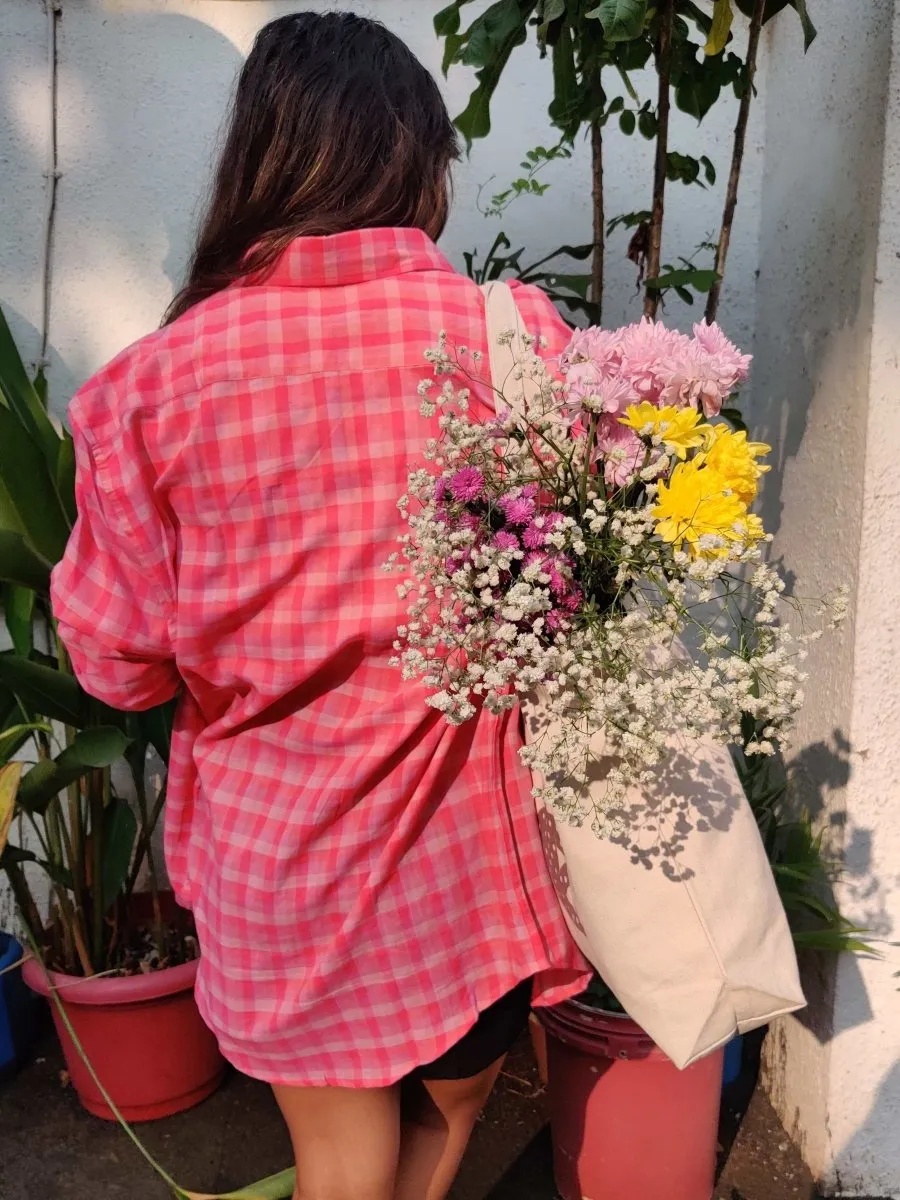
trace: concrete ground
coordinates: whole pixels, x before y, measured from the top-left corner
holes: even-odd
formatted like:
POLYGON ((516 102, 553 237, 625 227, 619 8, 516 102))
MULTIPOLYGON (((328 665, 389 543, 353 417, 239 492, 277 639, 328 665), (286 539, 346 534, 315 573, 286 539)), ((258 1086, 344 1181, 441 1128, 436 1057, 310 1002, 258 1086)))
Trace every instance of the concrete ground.
MULTIPOLYGON (((84 1114, 61 1078, 62 1063, 50 1036, 40 1046, 37 1059, 13 1080, 0 1086, 0 1199, 5 1200, 170 1200, 168 1189, 141 1160, 120 1129, 84 1114)), ((182 1187, 207 1192, 231 1190, 286 1167, 291 1160, 287 1140, 267 1088, 233 1074, 217 1094, 199 1108, 173 1119, 142 1126, 138 1132, 150 1151, 182 1187)), ((451 1200, 554 1200, 550 1148, 541 1093, 528 1044, 521 1045, 511 1056, 497 1092, 479 1125, 451 1200)), ((728 1094, 722 1124, 722 1170, 715 1200, 818 1200, 811 1180, 763 1096, 752 1096, 752 1077, 728 1094)))

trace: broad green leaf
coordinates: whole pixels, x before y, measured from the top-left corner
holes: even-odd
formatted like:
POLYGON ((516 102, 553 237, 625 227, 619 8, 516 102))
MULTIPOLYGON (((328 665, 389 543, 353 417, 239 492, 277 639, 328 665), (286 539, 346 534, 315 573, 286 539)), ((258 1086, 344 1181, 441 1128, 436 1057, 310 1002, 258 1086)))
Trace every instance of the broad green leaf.
POLYGON ((23 427, 31 434, 50 468, 54 471, 59 450, 60 437, 46 411, 39 394, 29 378, 4 315, 0 309, 0 393, 11 411, 17 416, 23 427))
POLYGON ((49 589, 51 564, 27 545, 21 533, 0 528, 0 582, 12 584, 46 593, 49 589))
POLYGON ((75 488, 76 468, 74 442, 68 430, 64 430, 61 442, 56 472, 56 479, 57 491, 64 510, 68 518, 70 525, 74 526, 77 516, 77 510, 75 498, 75 488))
POLYGON ((16 795, 22 771, 22 763, 10 763, 0 768, 0 855, 5 850, 16 806, 16 795))
POLYGON ((606 39, 612 43, 630 41, 639 37, 643 31, 647 14, 648 0, 602 0, 598 6, 584 14, 589 19, 599 19, 606 39))
POLYGON ((0 586, 0 606, 3 610, 7 627, 16 653, 26 658, 30 655, 33 645, 33 629, 35 592, 30 588, 2 582, 0 586))
POLYGON ((723 51, 729 39, 734 17, 734 13, 731 0, 715 0, 712 25, 704 49, 705 54, 709 56, 716 56, 723 51))
POLYGON ((622 132, 630 137, 635 132, 637 120, 635 113, 629 109, 625 109, 621 114, 619 118, 619 125, 622 132))
POLYGON ((104 910, 108 910, 116 900, 127 878, 131 864, 138 829, 136 817, 129 804, 124 800, 115 797, 106 808, 103 815, 102 849, 102 901, 104 910))
POLYGON ((17 695, 29 713, 77 727, 84 725, 90 710, 90 702, 73 677, 64 674, 52 667, 25 659, 10 653, 0 654, 0 682, 17 695))
POLYGON ((181 1192, 181 1200, 289 1200, 294 1193, 295 1181, 295 1171, 291 1169, 234 1192, 214 1194, 216 1195, 191 1192, 181 1192))
POLYGON ((497 0, 470 28, 465 38, 465 43, 456 56, 458 61, 481 66, 476 72, 478 85, 471 95, 464 111, 456 118, 455 123, 469 147, 474 140, 487 136, 490 131, 490 102, 502 74, 514 48, 526 42, 528 21, 538 0, 497 0))
MULTIPOLYGON (((675 88, 675 98, 677 107, 701 122, 720 97, 722 85, 712 72, 703 70, 703 63, 699 62, 689 72, 684 75, 675 88)), ((703 62, 717 62, 717 60, 703 60, 703 62)))
POLYGON ((0 764, 5 765, 31 738, 36 732, 41 731, 48 734, 52 734, 52 727, 44 723, 30 722, 7 727, 0 734, 0 764))
POLYGON ((448 35, 458 33, 461 17, 460 9, 465 0, 457 0, 437 13, 433 20, 435 34, 439 37, 444 37, 448 35))
POLYGON ((19 789, 19 803, 26 811, 42 813, 52 800, 61 790, 79 779, 90 770, 108 767, 123 755, 129 743, 122 731, 112 727, 98 727, 78 732, 73 742, 54 759, 40 761, 24 776, 19 789))
POLYGON ((71 528, 58 496, 55 477, 56 460, 50 467, 38 443, 10 408, 0 406, 0 472, 7 495, 29 545, 39 554, 54 564, 62 557, 71 528))

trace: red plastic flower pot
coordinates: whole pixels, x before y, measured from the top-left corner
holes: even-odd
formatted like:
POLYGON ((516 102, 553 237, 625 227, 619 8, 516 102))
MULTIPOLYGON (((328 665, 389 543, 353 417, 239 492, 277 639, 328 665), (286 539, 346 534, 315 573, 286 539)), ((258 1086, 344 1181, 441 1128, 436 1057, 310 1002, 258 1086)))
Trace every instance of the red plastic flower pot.
POLYGON ((553 1136, 555 1181, 562 1200, 710 1200, 714 1189, 719 1111, 722 1086, 723 1056, 721 1051, 680 1072, 633 1021, 571 1001, 539 1014, 546 1031, 549 1069, 548 1099, 553 1136))
MULTIPOLYGON (((137 976, 84 979, 54 972, 48 973, 33 959, 22 968, 25 981, 36 993, 49 998, 53 987, 89 1061, 124 1118, 131 1122, 148 1121, 172 1115, 198 1104, 214 1091, 222 1079, 225 1065, 214 1037, 202 1021, 194 999, 194 986, 198 964, 193 962, 137 976)), ((115 1119, 74 1044, 54 1003, 50 1005, 70 1077, 83 1107, 100 1118, 115 1119)))

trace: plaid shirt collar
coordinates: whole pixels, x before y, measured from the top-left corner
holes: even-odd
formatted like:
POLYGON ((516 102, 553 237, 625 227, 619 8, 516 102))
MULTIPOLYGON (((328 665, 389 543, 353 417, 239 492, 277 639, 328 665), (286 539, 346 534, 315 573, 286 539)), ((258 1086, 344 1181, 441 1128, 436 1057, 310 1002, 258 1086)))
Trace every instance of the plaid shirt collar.
POLYGON ((314 287, 349 286, 387 277, 422 271, 453 271, 452 266, 423 231, 411 228, 374 228, 318 237, 299 237, 292 242, 265 278, 266 284, 284 287, 314 287))

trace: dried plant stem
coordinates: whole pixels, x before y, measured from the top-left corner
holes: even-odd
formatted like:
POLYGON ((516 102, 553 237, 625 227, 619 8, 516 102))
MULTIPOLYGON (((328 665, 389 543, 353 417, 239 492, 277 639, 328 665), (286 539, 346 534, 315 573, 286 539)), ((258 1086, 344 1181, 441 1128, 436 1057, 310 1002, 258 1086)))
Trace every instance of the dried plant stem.
POLYGON ((715 262, 715 270, 719 277, 709 291, 705 314, 707 322, 711 323, 716 319, 724 277, 737 202, 739 186, 745 151, 746 137, 753 94, 761 33, 767 0, 756 0, 756 5, 751 19, 745 71, 746 75, 744 91, 741 97, 734 134, 732 159, 715 262))
POLYGON ((592 321, 597 324, 601 324, 604 283, 605 245, 605 207, 604 186, 603 131, 599 120, 595 120, 591 127, 593 226, 593 250, 591 280, 591 299, 594 306, 592 321))
MULTIPOLYGON (((673 32, 675 12, 675 0, 663 0, 660 8, 657 59, 659 90, 657 113, 657 130, 652 212, 649 230, 649 242, 647 266, 647 278, 652 281, 660 276, 661 254, 668 158, 669 117, 671 104, 670 89, 673 47, 673 32)), ((648 286, 645 293, 644 312, 650 319, 655 319, 660 299, 659 289, 648 286)))

